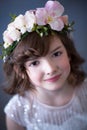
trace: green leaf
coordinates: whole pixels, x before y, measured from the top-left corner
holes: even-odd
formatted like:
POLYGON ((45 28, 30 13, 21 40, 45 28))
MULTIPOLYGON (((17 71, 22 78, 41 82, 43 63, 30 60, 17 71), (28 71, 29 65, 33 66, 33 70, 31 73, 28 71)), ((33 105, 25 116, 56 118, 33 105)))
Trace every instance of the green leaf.
POLYGON ((16 14, 10 14, 11 20, 11 22, 13 22, 17 16, 16 14))

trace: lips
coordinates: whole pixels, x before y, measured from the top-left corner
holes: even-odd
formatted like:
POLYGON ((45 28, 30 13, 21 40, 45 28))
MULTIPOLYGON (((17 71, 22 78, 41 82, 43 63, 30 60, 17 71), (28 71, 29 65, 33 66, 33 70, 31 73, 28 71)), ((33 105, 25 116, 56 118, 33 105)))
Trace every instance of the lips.
POLYGON ((59 80, 59 79, 61 75, 62 74, 55 76, 51 78, 45 80, 45 81, 50 82, 54 82, 58 80, 59 80))

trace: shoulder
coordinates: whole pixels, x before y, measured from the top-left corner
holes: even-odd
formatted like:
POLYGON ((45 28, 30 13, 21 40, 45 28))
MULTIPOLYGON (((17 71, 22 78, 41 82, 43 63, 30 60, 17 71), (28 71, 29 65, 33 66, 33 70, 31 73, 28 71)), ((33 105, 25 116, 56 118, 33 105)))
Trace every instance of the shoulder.
POLYGON ((80 86, 78 86, 76 90, 77 90, 76 93, 77 96, 79 100, 79 102, 81 105, 82 107, 83 105, 84 109, 86 109, 87 112, 87 77, 80 86))
MULTIPOLYGON (((22 109, 23 107, 23 106, 27 104, 28 105, 30 106, 30 102, 29 104, 30 99, 26 96, 26 92, 25 91, 25 96, 22 96, 17 94, 12 97, 8 102, 5 107, 5 108, 12 107, 10 108, 15 107, 20 107, 20 105, 22 109)), ((29 97, 29 98, 31 97, 29 95, 29 97)))
POLYGON ((8 102, 5 107, 5 109, 9 109, 12 108, 10 109, 21 106, 22 104, 22 102, 23 98, 17 94, 18 95, 13 96, 8 102))
POLYGON ((29 98, 28 100, 26 96, 21 96, 17 94, 15 95, 10 99, 6 105, 4 110, 6 111, 11 109, 12 110, 17 110, 18 111, 23 110, 26 105, 28 106, 26 107, 30 107, 30 105, 29 98))
POLYGON ((85 79, 81 85, 80 84, 81 91, 84 91, 82 92, 87 93, 87 78, 85 78, 85 79))
POLYGON ((24 118, 25 114, 24 116, 25 110, 25 108, 28 112, 30 109, 30 107, 29 102, 26 97, 27 96, 24 97, 17 94, 18 95, 13 96, 6 105, 4 109, 5 114, 11 119, 18 123, 19 125, 23 125, 24 127, 23 123, 24 125, 24 118))
POLYGON ((78 86, 77 87, 77 93, 79 96, 83 96, 83 98, 85 94, 87 97, 87 78, 85 78, 85 80, 78 86))

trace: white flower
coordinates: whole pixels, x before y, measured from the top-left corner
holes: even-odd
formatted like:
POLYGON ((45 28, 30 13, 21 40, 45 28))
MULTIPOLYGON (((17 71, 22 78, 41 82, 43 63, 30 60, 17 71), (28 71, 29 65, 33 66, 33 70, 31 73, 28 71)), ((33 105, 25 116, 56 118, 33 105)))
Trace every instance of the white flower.
POLYGON ((11 44, 10 45, 7 41, 6 43, 3 44, 5 45, 3 45, 5 49, 9 47, 11 44))
POLYGON ((18 30, 13 26, 8 26, 7 31, 9 38, 13 40, 14 41, 19 41, 20 40, 21 32, 18 30))
POLYGON ((22 27, 20 31, 21 31, 22 35, 23 34, 27 31, 26 27, 22 27))
POLYGON ((10 31, 8 32, 10 37, 13 41, 19 41, 20 39, 21 34, 20 31, 19 31, 16 29, 12 30, 14 31, 10 31))
POLYGON ((15 29, 14 22, 10 22, 12 23, 8 24, 7 29, 9 31, 13 31, 15 29))
POLYGON ((7 56, 4 56, 3 58, 4 64, 6 61, 7 56))
POLYGON ((6 31, 4 31, 3 35, 3 39, 5 43, 4 46, 6 48, 13 43, 13 41, 9 36, 7 29, 6 31))
POLYGON ((25 15, 26 27, 28 32, 32 32, 32 27, 33 29, 35 22, 36 24, 36 18, 33 12, 34 11, 26 11, 25 15))
POLYGON ((15 28, 21 31, 21 32, 23 35, 26 31, 25 23, 26 25, 25 20, 25 19, 23 15, 19 15, 19 16, 15 18, 14 23, 15 28))

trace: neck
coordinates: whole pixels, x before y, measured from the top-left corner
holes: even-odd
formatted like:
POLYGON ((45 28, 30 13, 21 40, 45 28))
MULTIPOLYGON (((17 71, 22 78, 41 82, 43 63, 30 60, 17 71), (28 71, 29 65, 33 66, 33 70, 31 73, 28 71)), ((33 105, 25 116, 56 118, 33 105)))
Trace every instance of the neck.
POLYGON ((59 90, 51 91, 44 89, 40 88, 42 89, 38 88, 40 89, 37 89, 36 95, 39 101, 45 104, 52 106, 62 106, 68 103, 71 99, 73 95, 74 89, 72 86, 66 85, 68 86, 64 86, 64 88, 59 90))

